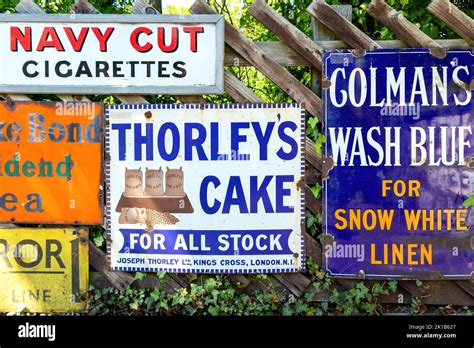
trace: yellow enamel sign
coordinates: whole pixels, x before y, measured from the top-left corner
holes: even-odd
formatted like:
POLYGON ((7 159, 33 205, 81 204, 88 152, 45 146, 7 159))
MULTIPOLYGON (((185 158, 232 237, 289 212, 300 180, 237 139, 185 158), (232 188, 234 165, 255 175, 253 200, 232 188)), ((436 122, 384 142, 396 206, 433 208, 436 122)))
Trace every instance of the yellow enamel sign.
POLYGON ((70 228, 64 229, 39 229, 22 228, 18 229, 0 229, 0 311, 5 312, 27 310, 31 312, 54 312, 81 311, 86 309, 86 296, 88 285, 88 237, 87 230, 70 228))

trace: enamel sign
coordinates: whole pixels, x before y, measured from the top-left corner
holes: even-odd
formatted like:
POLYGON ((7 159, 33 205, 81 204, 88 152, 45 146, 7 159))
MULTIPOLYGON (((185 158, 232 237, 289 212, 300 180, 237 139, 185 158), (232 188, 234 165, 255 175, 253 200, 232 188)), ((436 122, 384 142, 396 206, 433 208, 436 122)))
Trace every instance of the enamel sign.
POLYGON ((132 15, 42 15, 2 14, 0 18, 0 48, 0 92, 8 93, 137 94, 223 94, 224 18, 220 15, 179 15, 154 16, 132 15))
POLYGON ((122 105, 109 107, 106 146, 109 159, 106 170, 108 190, 107 205, 107 229, 111 242, 107 247, 113 270, 129 271, 211 272, 222 273, 296 272, 304 267, 304 250, 302 229, 304 223, 304 110, 295 104, 247 105, 122 105))
POLYGON ((102 104, 96 103, 68 102, 49 103, 41 102, 0 102, 0 142, 2 149, 0 156, 0 222, 64 224, 103 224, 102 154, 103 144, 102 116, 103 110, 102 104))
POLYGON ((16 311, 43 312, 54 312, 81 311, 87 308, 86 298, 88 287, 89 266, 88 261, 88 231, 81 229, 44 229, 16 228, 14 229, 0 229, 0 312, 16 311))
POLYGON ((474 193, 474 101, 472 97, 474 54, 472 50, 448 50, 445 58, 439 59, 431 55, 428 49, 385 50, 380 49, 356 57, 351 51, 325 52, 325 75, 329 82, 324 90, 325 112, 326 156, 332 157, 335 164, 325 184, 325 217, 324 260, 326 269, 332 276, 353 277, 437 279, 444 278, 472 278, 474 270, 474 211, 463 204, 474 193))

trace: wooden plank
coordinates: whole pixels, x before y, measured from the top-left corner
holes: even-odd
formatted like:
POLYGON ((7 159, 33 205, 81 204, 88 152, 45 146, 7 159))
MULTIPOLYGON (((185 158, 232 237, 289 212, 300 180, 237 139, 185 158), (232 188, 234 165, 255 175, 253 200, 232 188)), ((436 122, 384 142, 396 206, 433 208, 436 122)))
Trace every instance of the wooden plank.
POLYGON ((474 304, 474 297, 470 295, 460 288, 452 281, 446 281, 424 281, 422 286, 418 287, 414 281, 405 281, 399 282, 400 285, 415 297, 419 297, 424 305, 446 305, 451 304, 473 306, 474 304))
POLYGON ((236 102, 241 103, 264 103, 264 101, 254 93, 251 89, 246 86, 234 75, 225 69, 224 74, 224 89, 236 102))
MULTIPOLYGON (((280 41, 270 41, 266 42, 254 42, 264 53, 266 55, 271 57, 282 66, 310 66, 309 62, 284 43, 280 41)), ((253 66, 249 62, 230 47, 226 46, 225 51, 224 66, 238 66, 238 67, 253 66)), ((433 40, 439 45, 446 48, 470 48, 469 44, 464 39, 444 39, 442 40, 433 40)), ((350 48, 352 47, 345 42, 340 40, 331 40, 327 41, 323 40, 314 40, 324 50, 350 48)), ((400 40, 374 40, 381 48, 405 48, 410 47, 408 44, 400 40)))
MULTIPOLYGON (((465 40, 459 39, 445 39, 441 40, 433 40, 441 46, 447 48, 468 48, 469 44, 465 40)), ((351 48, 348 44, 343 41, 337 40, 333 40, 329 41, 318 41, 317 43, 321 46, 326 50, 336 49, 351 48)), ((400 40, 376 40, 375 42, 383 48, 405 48, 410 47, 408 44, 400 40)), ((278 51, 276 47, 272 48, 272 50, 276 56, 278 51)), ((270 46, 274 45, 274 42, 268 42, 267 45, 270 46)), ((282 54, 286 54, 286 50, 281 50, 282 54)), ((266 47, 263 49, 271 49, 266 47)), ((257 43, 258 46, 261 43, 257 43)), ((278 59, 284 59, 282 57, 278 59)))
POLYGON ((460 280, 455 282, 456 286, 457 285, 466 292, 472 297, 474 298, 474 280, 460 280))
MULTIPOLYGON (((263 42, 254 42, 254 44, 260 48, 264 52, 266 56, 272 57, 279 64, 283 66, 310 66, 309 62, 282 41, 271 41, 263 42)), ((248 61, 239 54, 230 46, 225 45, 224 66, 236 66, 234 67, 253 66, 248 61)))
POLYGON ((433 55, 439 58, 443 58, 446 54, 446 50, 427 35, 397 11, 382 0, 372 0, 367 8, 367 12, 376 19, 382 23, 400 38, 412 47, 427 47, 433 55))
POLYGON ((302 32, 279 13, 270 6, 266 4, 264 0, 254 0, 253 4, 248 8, 248 12, 274 33, 284 42, 292 47, 297 52, 309 62, 311 66, 312 66, 320 71, 322 70, 322 56, 323 49, 302 32))
POLYGON ((311 280, 306 277, 301 273, 283 274, 278 274, 279 273, 272 275, 296 296, 299 297, 303 295, 307 288, 311 284, 311 280))
POLYGON ((321 175, 318 171, 313 168, 307 168, 305 172, 305 180, 306 184, 311 185, 313 185, 318 182, 319 183, 321 183, 321 175))
POLYGON ((310 138, 306 137, 305 142, 306 160, 313 165, 315 169, 321 173, 323 179, 327 178, 331 169, 332 169, 334 165, 334 160, 330 157, 324 157, 318 154, 315 149, 314 142, 310 138))
POLYGON ((433 0, 427 7, 428 11, 445 22, 447 25, 463 38, 471 45, 474 45, 474 20, 467 15, 463 12, 457 7, 448 0, 433 0))
MULTIPOLYGON (((316 42, 320 41, 333 40, 337 39, 336 35, 322 23, 318 21, 315 17, 311 16, 311 20, 313 31, 313 40, 316 42)), ((318 96, 322 96, 322 72, 312 69, 312 89, 318 96)), ((330 5, 333 9, 349 21, 352 21, 352 5, 330 5)))
POLYGON ((98 271, 116 288, 123 291, 130 286, 133 282, 133 277, 129 273, 112 271, 107 258, 103 251, 96 247, 92 241, 89 241, 89 254, 90 264, 98 271))
POLYGON ((84 13, 93 14, 100 14, 100 11, 99 11, 92 5, 86 0, 75 0, 75 2, 71 5, 71 9, 73 13, 86 14, 84 13))
POLYGON ((136 0, 133 4, 131 10, 132 13, 137 14, 160 14, 160 11, 151 5, 148 0, 136 0))
POLYGON ((335 33, 339 37, 346 42, 352 47, 359 49, 369 49, 382 48, 378 44, 356 27, 349 21, 337 12, 329 5, 322 0, 315 0, 307 9, 309 13, 335 33))
MULTIPOLYGON (((265 55, 265 53, 242 34, 237 29, 227 22, 225 22, 225 42, 229 45, 253 65, 261 72, 268 77, 284 91, 296 101, 304 104, 305 109, 311 114, 322 120, 322 104, 321 99, 314 94, 310 89, 305 86, 273 59, 265 55)), ((202 0, 197 0, 191 7, 190 12, 196 14, 215 14, 214 10, 202 0)))
POLYGON ((316 199, 311 191, 310 187, 307 185, 305 185, 305 197, 306 207, 310 210, 315 214, 321 214, 322 212, 322 204, 321 199, 316 199))
POLYGON ((40 14, 45 12, 32 0, 21 0, 17 5, 15 8, 18 13, 40 14))

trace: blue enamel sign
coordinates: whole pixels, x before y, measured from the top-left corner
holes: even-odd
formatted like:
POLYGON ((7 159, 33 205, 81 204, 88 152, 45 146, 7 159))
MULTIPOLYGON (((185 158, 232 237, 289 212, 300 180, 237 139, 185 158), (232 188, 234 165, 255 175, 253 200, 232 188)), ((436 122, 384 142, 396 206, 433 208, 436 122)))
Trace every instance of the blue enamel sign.
POLYGON ((324 184, 324 268, 333 276, 347 277, 436 279, 445 278, 472 278, 474 271, 474 227, 474 210, 462 205, 474 192, 474 150, 472 81, 474 77, 474 50, 449 50, 442 60, 432 56, 427 49, 411 49, 395 50, 381 49, 360 53, 348 51, 331 51, 324 54, 324 73, 327 80, 324 91, 325 135, 327 140, 324 151, 326 156, 333 158, 334 164, 324 184))

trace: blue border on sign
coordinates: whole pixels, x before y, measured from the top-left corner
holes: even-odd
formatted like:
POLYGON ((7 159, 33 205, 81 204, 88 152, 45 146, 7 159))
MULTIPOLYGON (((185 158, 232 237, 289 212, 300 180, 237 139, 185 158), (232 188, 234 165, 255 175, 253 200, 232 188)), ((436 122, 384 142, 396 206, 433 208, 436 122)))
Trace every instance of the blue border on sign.
POLYGON ((107 247, 107 261, 111 264, 111 245, 112 241, 111 220, 111 190, 110 179, 111 171, 110 164, 111 160, 110 155, 110 115, 109 110, 144 110, 167 109, 259 109, 282 108, 301 108, 301 114, 300 118, 301 126, 300 150, 301 156, 300 161, 301 169, 300 186, 301 190, 300 217, 301 248, 299 257, 300 263, 296 268, 267 269, 263 268, 243 269, 214 269, 190 268, 186 269, 178 268, 144 267, 110 267, 115 271, 127 271, 157 272, 164 271, 175 273, 196 273, 219 274, 243 274, 266 273, 297 273, 305 270, 306 266, 305 237, 304 238, 305 226, 305 140, 305 130, 306 113, 301 103, 263 103, 221 104, 209 104, 201 103, 199 104, 124 104, 107 106, 105 112, 105 173, 106 199, 106 225, 107 247))

